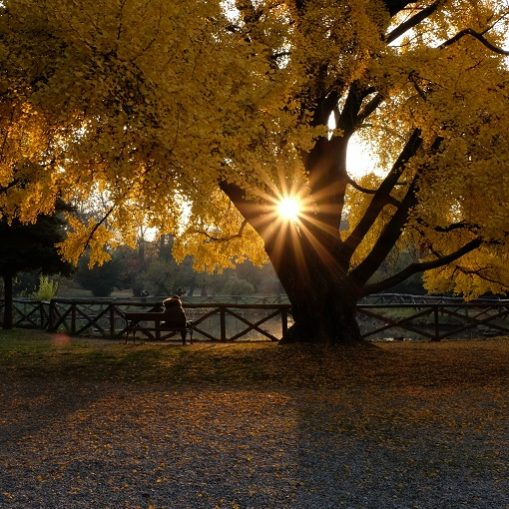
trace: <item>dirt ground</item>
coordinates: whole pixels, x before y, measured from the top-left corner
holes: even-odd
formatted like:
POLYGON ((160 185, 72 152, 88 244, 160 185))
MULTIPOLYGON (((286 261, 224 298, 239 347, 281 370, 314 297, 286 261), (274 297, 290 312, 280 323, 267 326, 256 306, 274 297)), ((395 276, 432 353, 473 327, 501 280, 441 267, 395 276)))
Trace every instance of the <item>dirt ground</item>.
POLYGON ((85 361, 84 350, 57 354, 52 350, 7 355, 2 351, 0 391, 0 508, 268 508, 331 508, 480 508, 501 509, 509 507, 509 349, 505 339, 478 342, 420 343, 393 343, 357 350, 321 354, 274 346, 198 345, 186 350, 154 345, 128 348, 123 346, 87 347, 94 362, 85 361), (139 377, 137 360, 149 351, 153 371, 139 377))

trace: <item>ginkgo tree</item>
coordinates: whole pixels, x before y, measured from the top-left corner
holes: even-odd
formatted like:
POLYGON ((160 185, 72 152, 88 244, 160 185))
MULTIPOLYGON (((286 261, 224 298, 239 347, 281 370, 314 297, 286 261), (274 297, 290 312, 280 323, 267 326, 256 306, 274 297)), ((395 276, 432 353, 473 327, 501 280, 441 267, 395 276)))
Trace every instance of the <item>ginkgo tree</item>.
POLYGON ((226 1, 128 0, 4 0, 0 15, 0 66, 1 139, 13 149, 0 163, 0 206, 4 214, 32 221, 39 212, 49 212, 57 196, 68 202, 84 202, 92 196, 103 196, 100 218, 93 214, 86 222, 70 217, 72 232, 60 247, 63 254, 74 262, 88 247, 93 262, 106 260, 109 246, 133 242, 139 222, 175 235, 174 254, 180 258, 191 253, 202 270, 244 261, 270 259, 291 301, 295 321, 284 340, 339 343, 359 340, 355 303, 365 295, 385 289, 420 271, 425 272, 428 289, 475 296, 487 291, 505 291, 509 282, 507 267, 509 127, 509 80, 506 38, 509 19, 509 3, 486 0, 355 0, 230 0, 226 1), (347 167, 347 152, 353 136, 361 137, 382 171, 357 178, 359 168, 347 167), (392 253, 409 245, 416 247, 421 259, 381 281, 376 271, 392 253))

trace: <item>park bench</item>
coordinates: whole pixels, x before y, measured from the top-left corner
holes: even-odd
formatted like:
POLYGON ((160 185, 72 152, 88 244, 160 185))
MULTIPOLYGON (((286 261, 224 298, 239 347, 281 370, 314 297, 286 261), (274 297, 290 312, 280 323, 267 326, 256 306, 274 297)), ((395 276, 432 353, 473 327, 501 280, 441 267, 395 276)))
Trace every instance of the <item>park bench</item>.
POLYGON ((127 343, 130 336, 136 341, 136 333, 140 331, 147 339, 159 341, 166 340, 178 333, 181 333, 182 344, 185 345, 188 332, 191 344, 192 342, 193 329, 191 321, 186 321, 184 326, 180 323, 173 323, 167 320, 167 315, 163 312, 129 312, 125 314, 127 325, 123 331, 127 343))

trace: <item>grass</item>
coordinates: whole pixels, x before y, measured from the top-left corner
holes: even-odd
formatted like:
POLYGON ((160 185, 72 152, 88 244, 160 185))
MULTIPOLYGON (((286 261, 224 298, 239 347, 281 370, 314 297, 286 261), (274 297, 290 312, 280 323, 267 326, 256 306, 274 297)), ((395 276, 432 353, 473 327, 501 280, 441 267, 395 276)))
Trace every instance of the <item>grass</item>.
POLYGON ((38 378, 83 378, 89 380, 113 380, 133 383, 206 384, 234 386, 261 386, 314 388, 321 387, 328 388, 372 386, 395 390, 405 387, 440 387, 504 385, 509 378, 509 343, 506 339, 463 341, 445 341, 441 343, 413 342, 381 343, 335 349, 307 346, 281 346, 270 343, 213 344, 202 343, 184 347, 175 345, 147 343, 135 344, 71 338, 61 334, 47 334, 39 331, 15 330, 0 333, 0 371, 15 376, 38 378))
POLYGON ((5 388, 20 382, 43 387, 63 380, 70 388, 92 382, 102 387, 152 387, 164 390, 179 388, 205 394, 226 391, 246 391, 262 399, 267 392, 290 394, 298 398, 302 422, 308 427, 370 440, 376 435, 378 440, 407 445, 404 436, 416 429, 433 429, 448 433, 474 433, 492 435, 498 429, 505 429, 509 406, 507 395, 509 388, 509 340, 505 338, 467 341, 376 343, 336 349, 298 345, 281 346, 270 343, 209 344, 204 343, 187 346, 148 343, 135 345, 95 340, 76 339, 33 331, 0 332, 0 376, 5 388))

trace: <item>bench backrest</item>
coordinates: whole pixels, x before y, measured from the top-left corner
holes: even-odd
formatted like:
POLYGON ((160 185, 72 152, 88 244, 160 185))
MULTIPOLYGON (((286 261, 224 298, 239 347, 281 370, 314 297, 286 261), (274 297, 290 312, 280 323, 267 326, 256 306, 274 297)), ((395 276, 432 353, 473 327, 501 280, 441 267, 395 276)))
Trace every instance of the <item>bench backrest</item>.
POLYGON ((186 323, 186 316, 183 308, 172 307, 162 312, 140 312, 126 313, 126 320, 145 321, 161 321, 168 325, 173 325, 176 327, 185 327, 186 323))

